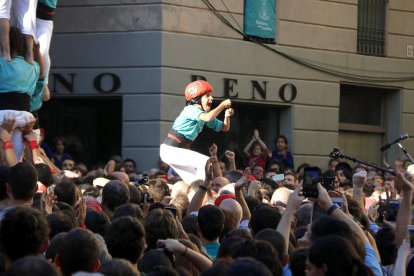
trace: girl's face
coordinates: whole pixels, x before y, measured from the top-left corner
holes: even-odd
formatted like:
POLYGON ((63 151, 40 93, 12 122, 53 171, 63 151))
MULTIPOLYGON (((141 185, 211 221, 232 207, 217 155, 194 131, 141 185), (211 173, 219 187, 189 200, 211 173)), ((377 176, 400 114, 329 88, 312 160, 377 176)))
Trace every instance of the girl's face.
POLYGON ((56 151, 59 153, 63 153, 64 151, 64 145, 62 141, 60 140, 59 139, 56 143, 56 151))
POLYGON ((277 141, 276 146, 279 151, 285 150, 287 149, 287 145, 284 140, 283 138, 278 138, 277 141))
POLYGON ((253 150, 252 154, 254 155, 252 156, 258 156, 262 154, 262 150, 260 146, 261 145, 256 145, 253 150))
POLYGON ((204 94, 201 99, 201 104, 203 109, 207 112, 209 112, 211 110, 211 106, 213 101, 213 96, 212 98, 211 94, 204 94))
POLYGON ((341 184, 346 182, 347 179, 343 171, 344 170, 338 170, 337 173, 337 177, 339 180, 339 181, 341 184))

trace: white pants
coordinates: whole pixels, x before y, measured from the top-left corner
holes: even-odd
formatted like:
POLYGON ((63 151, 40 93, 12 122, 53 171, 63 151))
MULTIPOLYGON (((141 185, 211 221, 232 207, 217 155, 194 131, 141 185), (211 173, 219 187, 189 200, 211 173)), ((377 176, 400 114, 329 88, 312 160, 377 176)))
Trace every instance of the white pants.
POLYGON ((36 36, 39 42, 40 48, 40 54, 41 52, 43 58, 44 68, 45 84, 48 84, 48 78, 51 64, 50 61, 49 51, 53 30, 53 21, 51 20, 45 20, 37 18, 36 21, 36 36))
POLYGON ((209 157, 194 151, 187 149, 180 148, 167 145, 161 143, 160 150, 160 156, 163 162, 164 162, 171 166, 183 180, 185 183, 190 184, 197 180, 205 180, 205 166, 207 161, 209 157))
POLYGON ((24 143, 22 135, 22 130, 30 120, 34 120, 34 116, 29 112, 24 111, 8 110, 0 110, 0 125, 2 125, 5 119, 8 115, 12 115, 15 119, 15 123, 13 127, 12 139, 11 140, 14 146, 14 150, 18 160, 21 160, 23 154, 24 148, 24 143))
POLYGON ((11 20, 10 25, 17 26, 23 34, 32 36, 36 40, 36 14, 37 4, 38 0, 0 0, 0 18, 5 19, 11 20))

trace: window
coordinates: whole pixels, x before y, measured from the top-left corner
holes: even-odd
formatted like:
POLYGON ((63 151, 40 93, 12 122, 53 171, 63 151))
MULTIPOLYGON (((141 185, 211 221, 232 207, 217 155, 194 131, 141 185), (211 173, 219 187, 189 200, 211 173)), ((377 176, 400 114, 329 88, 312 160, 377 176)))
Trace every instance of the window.
POLYGON ((386 132, 385 103, 390 90, 388 89, 348 85, 341 85, 339 116, 339 148, 345 153, 364 161, 381 164, 381 153, 379 149, 383 141, 386 132))
POLYGON ((387 0, 358 0, 358 15, 357 38, 357 50, 358 54, 378 56, 385 56, 385 20, 386 14, 387 0))

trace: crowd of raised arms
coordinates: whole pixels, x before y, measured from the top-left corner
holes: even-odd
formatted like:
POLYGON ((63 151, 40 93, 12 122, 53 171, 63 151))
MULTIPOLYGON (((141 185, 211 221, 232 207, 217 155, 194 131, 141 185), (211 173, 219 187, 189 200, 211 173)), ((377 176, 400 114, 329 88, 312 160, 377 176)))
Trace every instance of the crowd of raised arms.
POLYGON ((159 167, 143 172, 138 169, 134 160, 114 155, 105 165, 90 170, 65 152, 65 138, 57 138, 54 152, 38 142, 36 133, 29 127, 22 130, 26 146, 22 163, 18 160, 11 139, 14 121, 13 116, 7 116, 1 126, 0 137, 2 144, 0 175, 0 243, 1 257, 0 268, 7 275, 70 275, 81 272, 97 275, 210 275, 337 275, 414 275, 414 260, 411 256, 408 226, 412 223, 413 179, 408 162, 399 159, 391 166, 396 175, 385 173, 363 165, 352 168, 348 163, 330 159, 324 171, 305 163, 294 167, 292 154, 288 151, 288 139, 281 134, 275 141, 275 150, 271 153, 256 129, 244 150, 244 156, 237 157, 233 151, 218 148, 214 143, 209 148, 210 155, 204 167, 205 178, 186 184, 165 162, 160 162, 159 167), (305 199, 306 174, 310 169, 317 170, 321 180, 312 182, 317 194, 305 199), (237 165, 236 159, 243 159, 242 166, 237 165), (223 156, 217 156, 218 152, 224 152, 223 156))

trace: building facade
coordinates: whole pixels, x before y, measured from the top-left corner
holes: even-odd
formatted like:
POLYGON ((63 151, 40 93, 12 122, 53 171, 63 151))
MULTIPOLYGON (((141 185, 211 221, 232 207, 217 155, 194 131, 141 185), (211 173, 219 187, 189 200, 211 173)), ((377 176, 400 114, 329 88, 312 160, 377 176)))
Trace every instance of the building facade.
MULTIPOLYGON (((383 157, 392 160, 399 156, 406 157, 396 145, 384 153, 379 152, 380 145, 398 138, 403 131, 414 137, 414 63, 413 56, 414 34, 414 2, 409 0, 379 1, 378 13, 369 16, 362 0, 276 0, 275 44, 260 44, 246 40, 227 23, 241 32, 245 15, 243 0, 209 0, 60 0, 56 14, 54 34, 51 47, 52 68, 49 86, 56 102, 63 105, 73 100, 73 109, 82 102, 86 111, 75 123, 86 124, 85 129, 95 129, 84 117, 101 120, 98 136, 87 143, 85 150, 100 152, 110 149, 115 152, 112 139, 117 139, 123 157, 134 158, 141 170, 157 166, 160 145, 175 118, 184 106, 183 88, 192 80, 202 78, 207 80, 215 87, 214 99, 232 98, 236 113, 232 121, 232 132, 220 137, 210 136, 205 140, 217 142, 221 148, 243 148, 251 137, 254 128, 258 128, 269 148, 274 149, 274 137, 284 133, 289 139, 290 150, 294 153, 295 165, 305 162, 326 168, 329 153, 337 146, 342 152, 368 162, 380 163, 383 157), (363 17, 376 16, 379 21, 379 34, 364 34, 372 22, 365 22, 363 17), (90 110, 99 105, 99 114, 92 114, 90 110), (217 13, 228 21, 220 20, 217 13)), ((401 143, 409 153, 414 151, 414 139, 408 138, 401 143)), ((52 119, 49 113, 48 118, 50 127, 52 119)))

